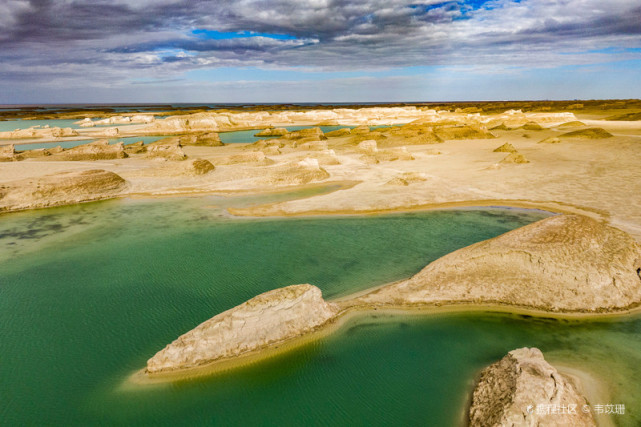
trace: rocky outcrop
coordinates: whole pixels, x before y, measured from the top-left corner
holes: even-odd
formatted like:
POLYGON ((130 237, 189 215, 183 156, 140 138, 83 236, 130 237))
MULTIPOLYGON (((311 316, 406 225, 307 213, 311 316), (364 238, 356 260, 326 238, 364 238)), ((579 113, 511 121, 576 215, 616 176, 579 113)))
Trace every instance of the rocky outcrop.
POLYGON ((279 137, 287 135, 289 133, 287 129, 283 128, 268 128, 256 133, 254 136, 259 137, 267 136, 270 137, 279 137))
POLYGON ((150 375, 199 367, 214 362, 234 358, 305 335, 321 327, 336 316, 338 309, 335 305, 324 301, 320 289, 309 284, 289 286, 264 293, 255 297, 240 305, 213 317, 177 339, 147 361, 146 373, 150 375))
POLYGON ((314 141, 323 140, 327 139, 322 131, 318 126, 314 128, 309 128, 291 132, 284 135, 284 138, 289 139, 295 140, 300 139, 304 139, 308 141, 314 141))
POLYGON ((54 154, 64 151, 61 146, 57 146, 50 149, 44 149, 46 148, 28 150, 17 152, 17 155, 20 161, 21 160, 33 158, 43 158, 51 156, 54 154))
POLYGON ((556 144, 561 142, 561 139, 557 137, 548 137, 538 142, 541 143, 552 144, 556 144))
POLYGON ((603 139, 612 137, 613 135, 601 128, 587 128, 566 133, 558 136, 560 138, 565 138, 588 139, 603 139))
POLYGON ((84 127, 91 127, 97 125, 103 125, 136 124, 143 124, 150 123, 154 122, 155 118, 152 114, 142 114, 141 115, 123 116, 113 116, 103 119, 98 120, 89 125, 89 122, 92 121, 88 118, 76 123, 84 127))
POLYGON ((75 161, 84 161, 105 160, 120 159, 128 157, 127 153, 125 151, 123 141, 112 145, 106 140, 98 140, 91 143, 81 145, 65 150, 54 157, 55 160, 75 161))
POLYGON ((138 141, 136 142, 124 145, 124 149, 125 151, 128 155, 137 154, 142 154, 147 152, 147 148, 144 143, 143 141, 138 141))
POLYGON ((515 151, 509 154, 503 159, 498 163, 505 164, 522 164, 529 163, 529 159, 528 161, 522 154, 515 151))
POLYGON ((469 412, 470 427, 535 426, 597 426, 590 411, 582 411, 587 404, 586 400, 577 390, 575 385, 546 361, 538 348, 521 348, 510 352, 502 359, 483 370, 479 381, 473 393, 471 406, 469 412))
POLYGON ((494 135, 485 129, 464 125, 463 126, 443 127, 439 127, 434 131, 438 137, 443 140, 454 140, 477 139, 491 139, 496 137, 494 135))
POLYGON ((570 129, 575 129, 587 126, 583 122, 576 120, 574 121, 566 122, 561 124, 556 127, 561 130, 570 129))
POLYGON ((536 122, 531 121, 520 127, 520 128, 524 130, 535 131, 540 131, 545 129, 541 126, 541 125, 536 122))
POLYGON ((377 142, 374 140, 367 140, 360 142, 357 146, 358 150, 366 154, 373 154, 377 152, 378 152, 377 142))
POLYGON ((637 272, 641 267, 641 247, 626 233, 587 217, 576 215, 559 215, 548 218, 488 240, 455 251, 433 262, 410 279, 385 286, 357 299, 355 303, 402 305, 423 305, 467 303, 508 305, 538 309, 548 312, 610 312, 623 310, 641 305, 641 278, 637 272))
POLYGON ((434 131, 431 123, 426 123, 422 121, 416 121, 403 126, 394 126, 380 129, 367 135, 368 139, 374 139, 372 134, 378 134, 383 135, 384 139, 379 138, 378 143, 379 148, 388 147, 393 147, 411 145, 421 145, 442 143, 443 141, 434 131))
POLYGON ((41 127, 37 126, 26 129, 18 129, 14 131, 4 132, 0 132, 0 139, 16 139, 49 138, 54 139, 58 138, 78 136, 78 132, 75 130, 70 128, 46 127, 41 127))
POLYGON ((371 131, 369 126, 361 125, 362 126, 358 126, 350 130, 350 133, 353 135, 361 135, 370 133, 370 131, 371 131))
POLYGON ((159 143, 162 141, 158 141, 147 145, 147 151, 146 156, 150 158, 157 158, 175 161, 180 161, 186 159, 187 157, 178 141, 174 141, 173 143, 159 143))
POLYGON ((83 171, 66 172, 50 175, 39 178, 16 181, 0 185, 0 211, 9 211, 65 205, 114 197, 123 191, 126 186, 126 181, 117 174, 103 170, 87 170, 83 171))
POLYGON ((12 144, 8 145, 0 146, 0 162, 9 162, 18 161, 22 159, 15 150, 15 146, 12 144))
POLYGON ((330 177, 329 173, 323 168, 321 168, 318 159, 307 157, 300 161, 277 166, 272 169, 265 181, 271 185, 299 185, 326 180, 330 177))
POLYGON ((410 185, 414 183, 427 181, 429 179, 425 173, 417 172, 407 172, 398 175, 386 183, 386 185, 395 185, 406 186, 410 185))
POLYGON ((340 165, 341 164, 340 160, 336 154, 334 150, 330 149, 328 150, 324 150, 321 152, 308 157, 316 159, 319 163, 320 166, 340 165))
POLYGON ((563 140, 567 140, 606 139, 614 136, 602 128, 587 128, 564 133, 560 135, 543 139, 538 143, 545 143, 552 144, 559 143, 563 140))
POLYGON ((187 169, 190 174, 198 176, 199 175, 204 175, 214 170, 215 168, 213 164, 207 160, 203 159, 195 159, 188 164, 188 169, 187 169))
POLYGON ((306 138, 293 143, 292 147, 298 150, 319 151, 323 151, 328 149, 328 145, 326 141, 322 140, 309 140, 306 138))
POLYGON ((215 132, 209 132, 205 133, 200 133, 180 136, 178 142, 183 146, 222 146, 224 145, 221 140, 219 134, 215 132))
POLYGON ((381 162, 393 161, 402 160, 414 160, 414 156, 407 151, 406 147, 401 147, 398 149, 394 149, 378 150, 364 155, 359 159, 368 164, 377 164, 381 162))
POLYGON ((325 133, 325 136, 328 137, 334 138, 346 136, 351 134, 351 133, 349 128, 342 128, 336 130, 325 133))
POLYGON ((517 151, 515 147, 510 143, 506 143, 502 145, 493 150, 493 152, 506 152, 513 153, 517 151))
POLYGON ((253 151, 220 158, 216 159, 215 162, 218 165, 230 165, 246 163, 255 163, 263 165, 268 165, 273 163, 273 161, 265 156, 265 153, 261 151, 253 151))

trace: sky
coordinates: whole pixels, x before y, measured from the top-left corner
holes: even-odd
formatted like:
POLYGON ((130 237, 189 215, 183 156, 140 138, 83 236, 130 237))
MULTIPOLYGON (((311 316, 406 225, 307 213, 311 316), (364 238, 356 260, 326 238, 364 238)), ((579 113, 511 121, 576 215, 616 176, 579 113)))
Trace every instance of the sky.
POLYGON ((641 0, 425 0, 109 0, 0 0, 0 104, 103 103, 335 102, 413 102, 552 99, 641 98, 641 0))

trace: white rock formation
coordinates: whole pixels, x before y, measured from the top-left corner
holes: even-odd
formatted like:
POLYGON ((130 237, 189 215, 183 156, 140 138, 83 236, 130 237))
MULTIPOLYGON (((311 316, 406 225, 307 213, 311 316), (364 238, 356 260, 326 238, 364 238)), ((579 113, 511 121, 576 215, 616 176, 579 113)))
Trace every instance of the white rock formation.
POLYGON ((103 170, 86 170, 84 171, 64 172, 33 179, 25 179, 0 185, 0 212, 65 205, 87 201, 99 200, 114 197, 121 193, 126 187, 126 181, 117 174, 103 170))
POLYGON ((469 414, 471 427, 504 427, 571 426, 575 427, 588 426, 596 426, 595 420, 589 410, 584 412, 584 408, 588 408, 586 400, 577 390, 574 384, 561 374, 545 360, 540 350, 536 348, 521 348, 510 352, 502 359, 483 370, 478 384, 474 390, 469 414))
POLYGON ((574 215, 559 215, 548 218, 488 240, 471 245, 444 256, 430 264, 410 279, 385 286, 359 299, 361 303, 406 305, 466 303, 510 305, 533 308, 551 312, 599 312, 623 310, 641 305, 641 279, 638 272, 641 267, 641 248, 631 236, 624 232, 584 216, 574 215))
POLYGON ((357 147, 360 151, 369 154, 373 154, 377 152, 378 151, 377 142, 374 140, 367 140, 360 142, 357 147))
POLYGON ((306 284, 288 286, 261 294, 240 305, 211 318, 177 339, 155 355, 147 363, 146 373, 151 374, 197 367, 221 360, 237 357, 277 343, 281 343, 313 331, 332 319, 338 312, 338 307, 324 301, 320 290, 314 286, 306 284))

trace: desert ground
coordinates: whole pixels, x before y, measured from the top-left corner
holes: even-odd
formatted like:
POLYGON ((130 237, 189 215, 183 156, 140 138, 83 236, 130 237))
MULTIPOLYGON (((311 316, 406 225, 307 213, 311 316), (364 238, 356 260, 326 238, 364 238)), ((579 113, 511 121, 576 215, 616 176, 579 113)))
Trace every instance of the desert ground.
POLYGON ((641 151, 641 122, 638 118, 639 104, 634 101, 603 102, 599 104, 524 104, 460 106, 405 106, 259 111, 170 111, 159 116, 139 113, 113 115, 93 111, 53 114, 45 117, 74 118, 90 123, 95 116, 114 126, 86 127, 77 130, 49 129, 0 133, 2 151, 0 211, 9 211, 111 197, 247 192, 258 193, 300 186, 339 183, 344 186, 339 191, 310 198, 233 212, 244 215, 296 215, 398 211, 456 205, 505 205, 535 207, 562 212, 580 213, 606 221, 641 240, 641 208, 639 200, 641 173, 635 165, 641 151), (33 192, 27 183, 54 182, 59 173, 99 169, 112 172, 126 181, 116 188, 110 185, 103 193, 98 186, 73 197, 46 191, 33 192), (247 129, 273 136, 252 144, 221 144, 218 133, 247 129), (77 139, 98 141, 77 148, 21 151, 25 143, 59 142, 77 139), (167 137, 148 146, 140 144, 101 146, 101 138, 159 135, 167 137), (356 128, 325 133, 315 129, 292 132, 278 129, 298 125, 348 125, 356 128), (374 125, 397 125, 369 130, 374 125))

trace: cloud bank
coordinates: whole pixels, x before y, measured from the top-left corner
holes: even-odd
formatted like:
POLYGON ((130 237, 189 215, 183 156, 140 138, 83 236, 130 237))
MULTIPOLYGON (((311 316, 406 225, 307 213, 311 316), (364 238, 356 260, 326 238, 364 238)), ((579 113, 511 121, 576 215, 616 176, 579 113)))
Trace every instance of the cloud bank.
MULTIPOLYGON (((0 88, 6 91, 0 102, 8 102, 32 93, 39 85, 51 85, 85 94, 82 88, 139 87, 140 81, 190 82, 190 73, 215 69, 293 70, 300 73, 327 73, 328 77, 342 78, 338 73, 356 73, 354 77, 407 69, 411 67, 440 67, 444 70, 475 69, 481 74, 509 73, 511 69, 540 69, 618 63, 608 69, 613 73, 622 64, 641 60, 641 5, 635 0, 520 0, 422 1, 400 0, 137 0, 4 0, 0 5, 0 88)), ((259 82, 262 75, 257 71, 254 78, 259 82)))

